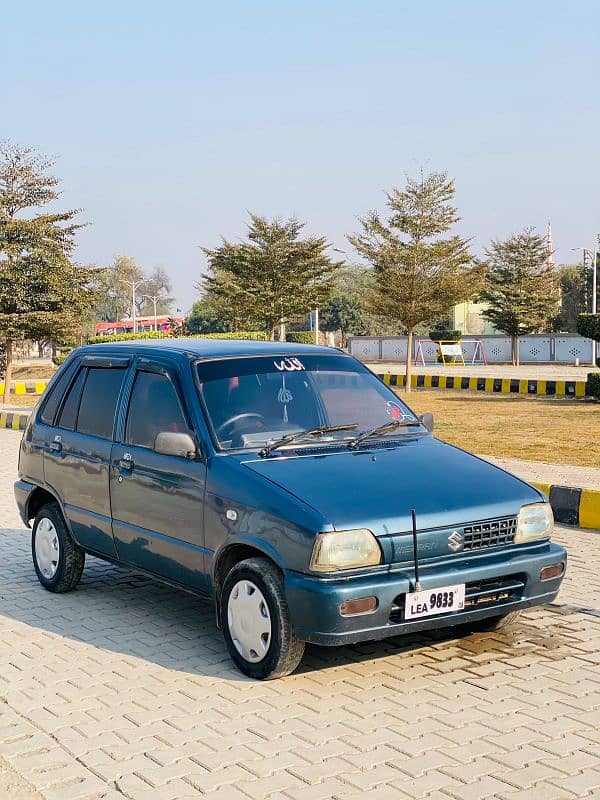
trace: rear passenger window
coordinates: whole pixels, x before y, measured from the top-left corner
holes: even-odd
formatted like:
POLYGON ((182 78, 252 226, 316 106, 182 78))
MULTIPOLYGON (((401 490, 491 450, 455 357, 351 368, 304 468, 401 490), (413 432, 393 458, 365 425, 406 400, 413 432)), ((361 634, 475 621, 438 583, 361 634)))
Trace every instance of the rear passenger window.
POLYGON ((62 399, 64 393, 73 375, 75 364, 71 362, 71 365, 63 370, 50 390, 41 412, 40 418, 41 422, 47 425, 52 425, 59 405, 62 399))
POLYGON ((82 390, 85 380, 87 371, 84 367, 79 373, 68 393, 59 416, 58 423, 58 427, 74 430, 77 418, 77 414, 80 402, 82 390))
POLYGON ((76 428, 78 432, 110 439, 113 433, 114 418, 119 394, 125 372, 125 368, 89 368, 81 399, 76 428))
POLYGON ((161 374, 139 371, 136 376, 128 411, 125 440, 127 444, 135 445, 148 448, 153 448, 157 434, 164 431, 175 432, 190 432, 179 402, 177 393, 169 378, 161 374))

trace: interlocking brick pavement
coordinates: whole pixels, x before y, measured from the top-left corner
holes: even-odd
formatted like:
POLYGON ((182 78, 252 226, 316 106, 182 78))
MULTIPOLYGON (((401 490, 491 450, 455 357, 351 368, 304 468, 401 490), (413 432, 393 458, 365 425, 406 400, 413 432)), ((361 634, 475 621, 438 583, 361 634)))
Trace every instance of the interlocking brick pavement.
POLYGON ((89 557, 79 590, 56 596, 44 591, 36 580, 30 558, 30 537, 18 520, 12 496, 19 433, 0 430, 0 524, 3 548, 0 569, 0 756, 45 800, 183 800, 202 797, 212 800, 322 800, 338 799, 522 800, 600 797, 600 534, 559 528, 555 537, 569 548, 570 570, 558 600, 552 606, 527 611, 516 631, 454 638, 452 634, 391 640, 338 649, 310 647, 298 673, 282 680, 260 684, 246 679, 231 664, 208 603, 89 557))

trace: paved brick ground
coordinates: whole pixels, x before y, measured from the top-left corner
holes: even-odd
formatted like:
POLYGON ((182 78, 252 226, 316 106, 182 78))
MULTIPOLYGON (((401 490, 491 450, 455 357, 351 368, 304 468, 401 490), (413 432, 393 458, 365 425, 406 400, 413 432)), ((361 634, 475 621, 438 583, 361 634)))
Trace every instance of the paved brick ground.
POLYGON ((298 674, 276 682, 258 683, 247 680, 232 667, 208 606, 194 598, 89 558, 79 590, 59 597, 43 591, 35 579, 29 553, 29 538, 16 518, 11 491, 19 434, 0 430, 0 515, 3 559, 0 564, 0 756, 47 800, 103 799, 108 800, 166 800, 205 797, 214 800, 288 800, 414 798, 437 800, 510 800, 600 797, 600 534, 563 529, 555 537, 569 546, 571 571, 555 606, 528 611, 514 633, 477 635, 461 638, 414 638, 338 649, 310 648, 298 674))

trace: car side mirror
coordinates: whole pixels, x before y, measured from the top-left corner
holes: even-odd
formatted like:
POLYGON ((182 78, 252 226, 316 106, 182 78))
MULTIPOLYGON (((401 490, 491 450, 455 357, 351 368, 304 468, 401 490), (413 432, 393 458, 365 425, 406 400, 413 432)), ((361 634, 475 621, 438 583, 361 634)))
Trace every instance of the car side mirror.
POLYGON ((419 420, 424 427, 426 428, 428 432, 433 433, 434 427, 434 415, 430 412, 425 412, 419 416, 419 420))
POLYGON ((196 455, 197 450, 193 439, 188 433, 182 432, 176 432, 162 431, 157 434, 154 444, 154 450, 156 453, 190 459, 193 459, 196 455))

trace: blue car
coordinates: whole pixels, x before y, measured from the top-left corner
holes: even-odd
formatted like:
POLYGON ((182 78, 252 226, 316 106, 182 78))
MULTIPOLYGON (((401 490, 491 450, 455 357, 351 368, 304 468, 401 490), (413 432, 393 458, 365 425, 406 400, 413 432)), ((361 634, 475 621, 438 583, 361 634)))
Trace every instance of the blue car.
POLYGON ((271 679, 291 673, 301 661, 306 643, 337 645, 453 626, 463 631, 498 628, 513 622, 519 610, 554 600, 566 568, 566 551, 550 541, 554 521, 549 503, 535 488, 501 469, 432 436, 432 415, 418 416, 359 361, 333 348, 270 342, 194 339, 164 339, 92 345, 75 350, 54 377, 23 434, 15 493, 21 517, 32 529, 32 556, 38 579, 47 590, 60 593, 77 587, 87 554, 117 563, 212 599, 228 650, 241 671, 257 679, 271 679))

